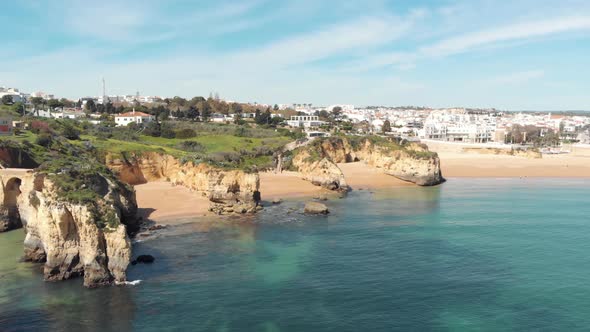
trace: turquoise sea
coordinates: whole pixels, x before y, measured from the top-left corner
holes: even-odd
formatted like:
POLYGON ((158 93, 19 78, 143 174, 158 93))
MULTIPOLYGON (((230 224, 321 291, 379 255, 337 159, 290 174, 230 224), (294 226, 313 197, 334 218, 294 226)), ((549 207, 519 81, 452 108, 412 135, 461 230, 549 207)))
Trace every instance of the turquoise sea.
POLYGON ((131 266, 128 272, 129 280, 142 280, 139 284, 90 290, 81 288, 81 280, 53 283, 44 283, 38 266, 18 261, 22 251, 23 230, 0 234, 0 331, 407 331, 590 331, 590 181, 581 179, 450 179, 447 183, 435 188, 403 188, 372 192, 356 190, 347 198, 327 201, 333 213, 324 218, 300 215, 303 202, 296 201, 270 207, 251 220, 205 221, 168 228, 155 238, 135 244, 135 254, 149 253, 156 257, 155 264, 131 266))

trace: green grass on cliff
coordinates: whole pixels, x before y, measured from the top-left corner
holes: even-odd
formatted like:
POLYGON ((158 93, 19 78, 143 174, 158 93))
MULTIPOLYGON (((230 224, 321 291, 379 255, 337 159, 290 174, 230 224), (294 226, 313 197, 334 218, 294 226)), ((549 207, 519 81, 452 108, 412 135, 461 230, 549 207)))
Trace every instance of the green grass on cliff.
MULTIPOLYGON (((95 126, 89 123, 79 122, 65 119, 55 120, 33 118, 26 120, 31 124, 35 124, 35 133, 26 129, 17 135, 6 137, 0 137, 0 141, 7 140, 29 144, 35 147, 50 144, 46 141, 64 137, 68 133, 78 133, 79 139, 68 140, 71 145, 88 150, 92 150, 97 158, 103 160, 106 154, 118 154, 132 156, 138 156, 146 152, 152 152, 170 155, 184 161, 191 161, 195 163, 207 163, 213 166, 228 169, 240 169, 248 171, 263 169, 272 167, 273 154, 294 139, 289 131, 259 127, 183 122, 167 122, 167 126, 172 126, 174 132, 191 129, 197 136, 184 139, 159 137, 144 135, 142 129, 129 127, 110 127, 106 125, 95 126), (45 139, 45 143, 38 140, 45 139)), ((46 159, 42 150, 40 154, 41 159, 46 159)))

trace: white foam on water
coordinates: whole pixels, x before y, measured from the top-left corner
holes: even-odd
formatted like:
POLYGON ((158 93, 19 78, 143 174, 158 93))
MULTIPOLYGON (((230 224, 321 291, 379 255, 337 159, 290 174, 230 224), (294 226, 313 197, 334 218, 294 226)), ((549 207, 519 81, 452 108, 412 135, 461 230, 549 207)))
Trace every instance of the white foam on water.
POLYGON ((118 282, 115 284, 120 285, 125 285, 134 286, 138 285, 143 281, 141 280, 136 280, 132 281, 128 281, 118 282))

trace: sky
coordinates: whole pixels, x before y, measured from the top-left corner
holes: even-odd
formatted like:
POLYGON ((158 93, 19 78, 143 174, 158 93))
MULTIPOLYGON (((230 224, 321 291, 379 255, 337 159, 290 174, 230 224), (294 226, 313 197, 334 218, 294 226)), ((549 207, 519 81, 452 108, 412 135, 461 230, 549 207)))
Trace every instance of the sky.
POLYGON ((411 1, 379 0, 247 0, 239 1, 209 0, 118 0, 21 0, 6 1, 0 14, 0 29, 4 32, 0 49, 0 86, 16 87, 26 92, 43 91, 70 98, 101 95, 101 77, 106 79, 107 94, 132 94, 192 97, 217 92, 226 100, 266 103, 293 103, 375 105, 414 105, 436 107, 491 107, 510 110, 590 110, 590 0, 415 0, 411 1))

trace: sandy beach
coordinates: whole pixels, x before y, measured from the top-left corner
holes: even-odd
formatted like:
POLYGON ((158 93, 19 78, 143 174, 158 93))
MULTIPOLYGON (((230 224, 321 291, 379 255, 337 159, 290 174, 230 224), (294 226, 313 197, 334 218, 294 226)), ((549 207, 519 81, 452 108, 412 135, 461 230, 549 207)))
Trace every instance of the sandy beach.
POLYGON ((205 216, 209 215, 208 209, 209 205, 209 200, 200 193, 192 192, 187 188, 182 186, 175 186, 170 183, 162 181, 157 181, 135 186, 137 201, 139 207, 139 211, 138 215, 146 219, 158 222, 160 224, 173 224, 183 218, 205 216))
POLYGON ((463 153, 441 152, 439 156, 441 160, 441 168, 444 177, 572 177, 590 177, 590 157, 565 155, 544 155, 542 159, 530 159, 522 157, 489 155, 484 155, 468 153, 463 153))
MULTIPOLYGON (((461 147, 443 145, 431 147, 439 154, 443 176, 447 178, 462 177, 560 177, 574 178, 590 177, 590 150, 576 150, 569 154, 553 155, 544 155, 542 159, 531 159, 523 157, 462 152, 461 147)), ((182 186, 175 186, 166 182, 151 182, 151 183, 135 186, 140 213, 143 218, 155 221, 161 224, 172 224, 183 218, 197 217, 210 215, 208 211, 209 202, 207 198, 182 186)), ((270 201, 276 198, 285 199, 306 198, 331 193, 300 178, 299 173, 286 171, 279 174, 271 172, 260 173, 260 190, 263 201, 270 201)), ((362 162, 338 164, 342 170, 349 186, 354 190, 366 190, 410 186, 414 185, 385 174, 381 170, 369 166, 362 162)))
POLYGON ((427 142, 429 149, 438 153, 441 161, 441 167, 444 177, 568 177, 572 178, 579 177, 590 177, 590 149, 570 146, 566 147, 571 153, 555 155, 546 154, 540 159, 534 159, 517 156, 485 154, 481 154, 474 152, 463 152, 463 147, 471 147, 471 145, 453 143, 427 142))
POLYGON ((277 198, 297 198, 313 196, 325 192, 322 188, 302 179, 297 172, 283 171, 282 173, 266 172, 260 173, 260 191, 262 195, 262 199, 268 201, 277 198))

